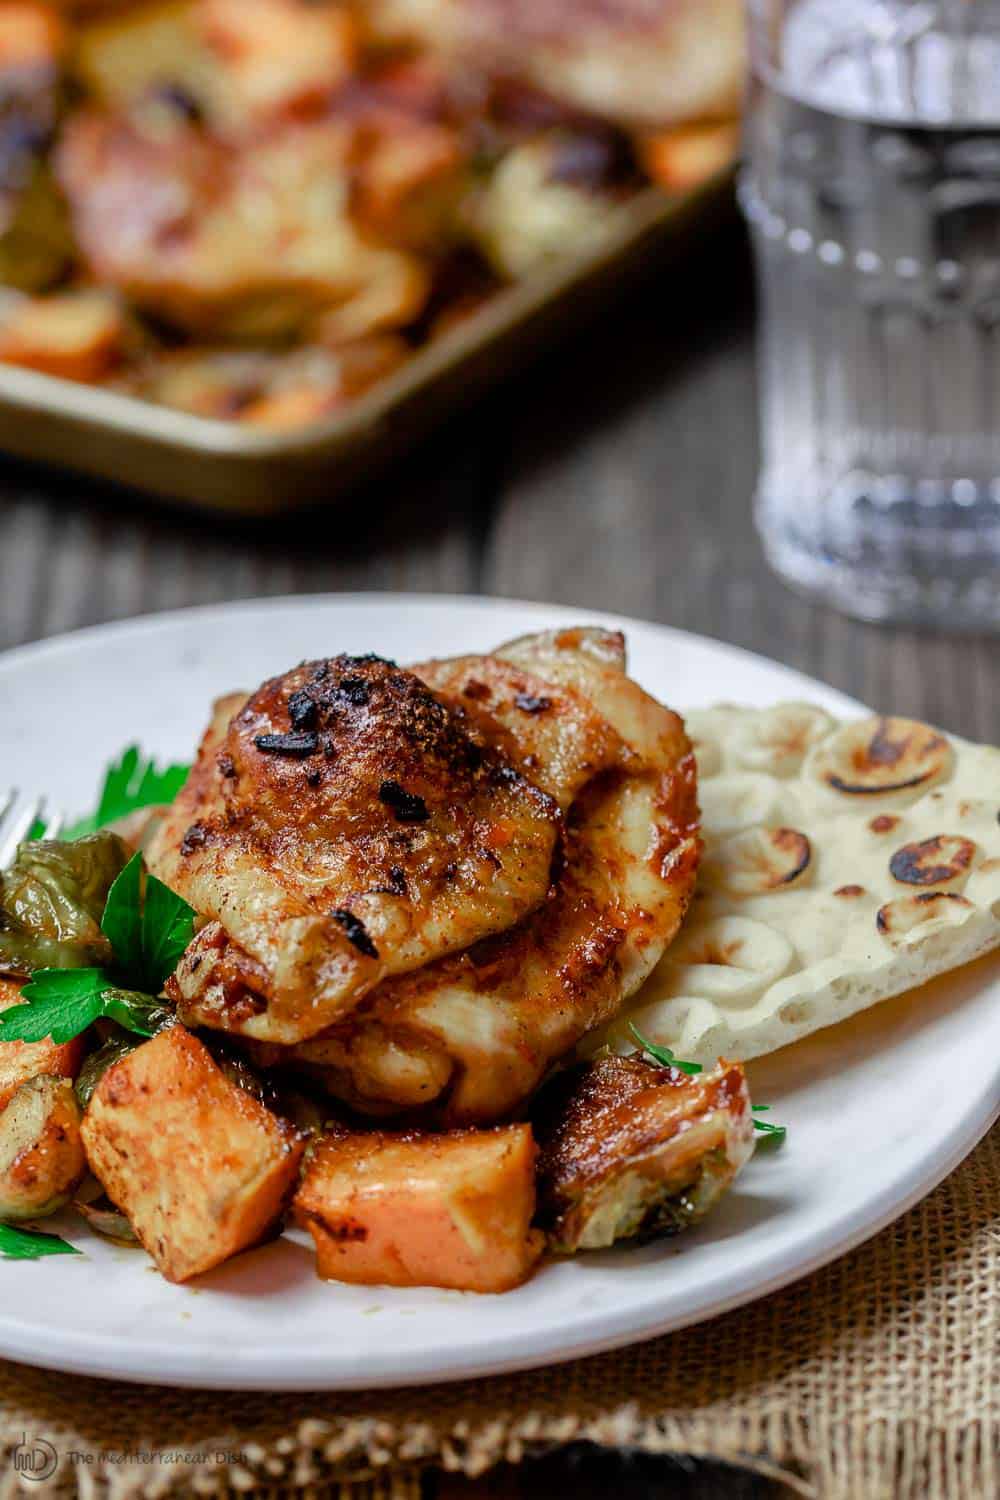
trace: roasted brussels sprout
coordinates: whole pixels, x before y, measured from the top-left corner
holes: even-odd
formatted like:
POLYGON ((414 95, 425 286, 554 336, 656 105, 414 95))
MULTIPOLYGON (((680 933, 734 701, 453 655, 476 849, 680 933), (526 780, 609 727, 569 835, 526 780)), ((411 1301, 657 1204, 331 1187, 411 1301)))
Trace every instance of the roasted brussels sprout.
POLYGON ((0 1220, 11 1221, 38 1218, 56 1211, 66 1201, 85 1174, 86 1164, 80 1136, 80 1111, 69 1079, 39 1075, 22 1084, 0 1116, 0 1220))
POLYGON ((44 290, 64 274, 73 252, 66 207, 48 166, 48 155, 62 106, 62 27, 55 14, 39 4, 4 5, 0 17, 0 283, 29 293, 44 290))
POLYGON ((42 840, 22 844, 13 865, 0 876, 0 972, 27 975, 42 967, 80 967, 107 962, 112 948, 99 927, 109 889, 129 858, 127 846, 115 833, 101 832, 68 843, 42 840))
MULTIPOLYGON (((66 207, 47 165, 40 162, 27 167, 28 179, 21 189, 0 182, 0 284, 23 292, 36 293, 46 290, 60 280, 69 265, 73 252, 71 232, 66 207)), ((6 126, 0 123, 0 153, 6 150, 6 126)))
POLYGON ((75 1082, 75 1089, 79 1105, 85 1109, 95 1089, 108 1068, 143 1042, 145 1038, 134 1033, 120 1032, 105 1042, 85 1059, 75 1082))
POLYGON ((97 1205, 78 1202, 73 1205, 80 1215, 96 1233, 119 1244, 138 1246, 138 1240, 127 1217, 118 1211, 105 1196, 97 1205))

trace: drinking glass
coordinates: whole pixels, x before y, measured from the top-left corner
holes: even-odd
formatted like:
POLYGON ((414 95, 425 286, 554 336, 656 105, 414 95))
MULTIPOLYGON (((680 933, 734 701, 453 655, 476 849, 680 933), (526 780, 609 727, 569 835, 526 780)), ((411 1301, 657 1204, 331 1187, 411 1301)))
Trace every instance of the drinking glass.
POLYGON ((762 462, 756 498, 756 520, 769 560, 785 579, 859 616, 967 629, 1000 627, 1000 0, 748 0, 751 62, 747 122, 747 161, 739 191, 754 245, 762 311, 760 351, 762 462))

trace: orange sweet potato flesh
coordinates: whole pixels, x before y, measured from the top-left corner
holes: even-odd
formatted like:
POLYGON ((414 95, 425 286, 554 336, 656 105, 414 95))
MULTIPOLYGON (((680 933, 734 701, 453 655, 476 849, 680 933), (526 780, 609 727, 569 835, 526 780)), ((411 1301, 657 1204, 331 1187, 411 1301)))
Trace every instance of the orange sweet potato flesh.
POLYGON ((470 1130, 439 1134, 336 1133, 323 1139, 309 1164, 293 1206, 298 1223, 311 1232, 316 1245, 319 1276, 354 1283, 405 1286, 429 1285, 488 1293, 505 1291, 525 1281, 540 1254, 543 1238, 530 1227, 535 1205, 534 1173, 536 1149, 529 1125, 515 1125, 480 1131, 470 1130))
MULTIPOLYGON (((57 1044, 49 1038, 35 1043, 16 1041, 0 1042, 0 1110, 4 1109, 19 1087, 30 1079, 43 1075, 74 1078, 82 1063, 85 1046, 84 1038, 80 1036, 64 1044, 57 1044)), ((0 978, 0 1012, 22 1003, 20 995, 21 983, 0 978)))
POLYGON ((167 1280, 181 1283, 260 1241, 276 1228, 297 1177, 306 1140, 225 1077, 201 1042, 176 1024, 109 1067, 93 1093, 81 1130, 88 1163, 111 1200, 128 1216, 137 1236, 167 1280))
POLYGON ((17 306, 0 328, 0 362, 13 364, 57 377, 86 383, 98 380, 109 372, 121 356, 124 325, 120 315, 110 300, 85 292, 69 292, 29 299, 17 306))
POLYGON ((696 123, 680 126, 648 137, 640 144, 640 158, 650 177, 668 190, 678 192, 690 191, 735 161, 739 144, 739 126, 734 121, 696 123))
POLYGON ((62 51, 65 39, 63 25, 58 15, 47 5, 27 0, 6 0, 0 6, 0 69, 13 70, 21 68, 41 69, 55 66, 62 51))

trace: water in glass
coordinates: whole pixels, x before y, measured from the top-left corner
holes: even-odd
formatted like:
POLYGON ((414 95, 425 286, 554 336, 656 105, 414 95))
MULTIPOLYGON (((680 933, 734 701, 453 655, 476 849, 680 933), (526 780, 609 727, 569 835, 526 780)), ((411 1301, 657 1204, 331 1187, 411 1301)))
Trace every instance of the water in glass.
POLYGON ((757 523, 772 563, 785 577, 859 615, 963 628, 1000 627, 1000 0, 750 0, 751 78, 748 105, 748 158, 740 193, 752 229, 761 293, 762 466, 757 495, 757 523))

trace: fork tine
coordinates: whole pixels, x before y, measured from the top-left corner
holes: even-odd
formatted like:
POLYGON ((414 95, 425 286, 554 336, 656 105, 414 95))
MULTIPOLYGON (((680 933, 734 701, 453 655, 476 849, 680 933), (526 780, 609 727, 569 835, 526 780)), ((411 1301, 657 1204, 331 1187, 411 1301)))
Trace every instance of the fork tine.
POLYGON ((18 794, 15 790, 9 798, 4 809, 2 834, 0 834, 0 869, 5 868, 12 860, 20 843, 25 839, 33 824, 40 814, 43 806, 43 799, 37 798, 19 802, 18 794))
POLYGON ((66 821, 65 814, 60 810, 50 807, 47 802, 44 804, 45 840, 54 840, 58 838, 66 821))

